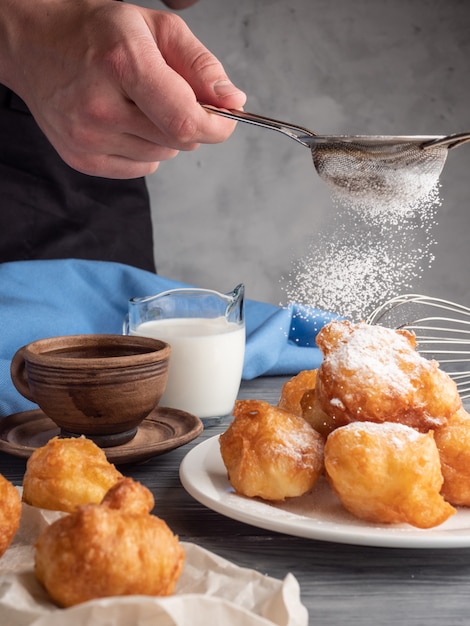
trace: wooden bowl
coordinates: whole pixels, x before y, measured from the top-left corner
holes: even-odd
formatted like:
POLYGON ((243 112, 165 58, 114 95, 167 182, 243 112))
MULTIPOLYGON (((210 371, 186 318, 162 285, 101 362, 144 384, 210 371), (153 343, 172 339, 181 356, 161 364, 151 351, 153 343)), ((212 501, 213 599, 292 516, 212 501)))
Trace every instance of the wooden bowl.
POLYGON ((135 336, 90 334, 47 338, 35 341, 19 349, 14 356, 11 365, 11 377, 16 388, 23 396, 39 405, 40 409, 60 427, 62 436, 87 436, 103 447, 125 443, 134 437, 138 426, 158 404, 166 385, 171 347, 166 343, 156 339, 135 336))

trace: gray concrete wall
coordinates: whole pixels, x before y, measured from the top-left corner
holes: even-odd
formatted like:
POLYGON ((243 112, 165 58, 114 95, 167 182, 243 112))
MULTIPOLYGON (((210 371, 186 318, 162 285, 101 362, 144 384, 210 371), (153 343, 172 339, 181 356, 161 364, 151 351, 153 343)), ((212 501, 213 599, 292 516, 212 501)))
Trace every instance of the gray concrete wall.
MULTIPOLYGON (((236 0, 203 0, 181 14, 196 35, 221 59, 234 81, 248 93, 247 110, 305 125, 322 134, 443 134, 470 130, 470 2, 466 0, 236 0)), ((248 297, 278 303, 286 300, 281 281, 291 270, 293 260, 301 257, 330 220, 334 209, 328 189, 314 170, 308 150, 276 133, 239 124, 234 134, 224 145, 204 147, 163 164, 149 179, 153 208, 156 258, 160 274, 206 287, 228 290, 241 281, 246 283, 248 297)), ((441 179, 443 203, 438 213, 438 224, 434 229, 436 260, 415 285, 416 290, 470 304, 470 250, 468 244, 470 221, 470 143, 450 153, 441 179)), ((147 0, 147 5, 160 8, 156 1, 147 0)))

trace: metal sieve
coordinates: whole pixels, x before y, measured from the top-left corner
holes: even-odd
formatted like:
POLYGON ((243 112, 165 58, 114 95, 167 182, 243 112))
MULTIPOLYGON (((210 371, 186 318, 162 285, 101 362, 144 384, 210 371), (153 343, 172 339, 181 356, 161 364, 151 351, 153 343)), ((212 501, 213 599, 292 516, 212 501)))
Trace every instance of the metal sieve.
POLYGON ((435 185, 444 166, 449 149, 470 141, 470 132, 441 136, 403 136, 319 135, 305 127, 238 110, 221 109, 211 105, 201 104, 204 108, 211 112, 228 118, 277 131, 287 136, 310 149, 318 175, 337 192, 353 194, 357 197, 372 191, 377 196, 386 196, 405 186, 410 187, 410 178, 419 177, 421 183, 408 191, 417 198, 435 185))

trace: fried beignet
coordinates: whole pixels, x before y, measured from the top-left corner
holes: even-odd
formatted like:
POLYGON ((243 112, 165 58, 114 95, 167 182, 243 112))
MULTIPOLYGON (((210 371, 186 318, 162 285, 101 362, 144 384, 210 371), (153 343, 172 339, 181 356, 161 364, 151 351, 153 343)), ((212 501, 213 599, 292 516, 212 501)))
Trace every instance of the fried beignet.
POLYGON ((3 555, 10 545, 19 527, 21 514, 21 499, 18 491, 12 483, 0 474, 0 557, 3 555))
POLYGON ((438 363, 424 358, 415 349, 415 336, 408 331, 391 329, 365 323, 353 324, 347 321, 334 321, 324 326, 317 336, 317 343, 324 355, 324 359, 318 371, 316 385, 316 393, 321 409, 340 425, 355 421, 394 422, 405 424, 424 432, 442 425, 460 408, 461 402, 455 382, 439 368, 438 363))
POLYGON ((318 432, 325 438, 337 427, 336 421, 324 412, 321 407, 314 389, 305 392, 301 399, 302 417, 318 432))
POLYGON ((446 500, 456 506, 470 506, 470 416, 463 408, 449 419, 447 424, 435 430, 434 435, 441 462, 441 468, 444 479, 441 493, 446 500))
POLYGON ((439 493, 443 482, 438 451, 432 432, 423 434, 403 424, 387 423, 355 422, 335 430, 328 437, 325 448, 325 467, 328 479, 343 505, 349 512, 361 519, 375 523, 397 523, 404 522, 420 528, 431 528, 442 523, 456 511, 439 493))
POLYGON ((172 594, 184 564, 184 551, 177 538, 163 520, 149 513, 148 506, 153 507, 153 497, 143 485, 126 478, 116 485, 103 503, 79 507, 76 511, 58 520, 45 529, 36 544, 35 559, 35 572, 38 579, 44 586, 53 600, 63 608, 101 597, 131 595, 167 596, 172 594), (132 496, 136 497, 139 505, 132 504, 132 496), (123 508, 116 508, 119 502, 123 508))
POLYGON ((302 416, 302 412, 301 401, 306 391, 314 390, 316 385, 317 370, 303 370, 283 384, 278 404, 278 406, 283 409, 298 416, 302 416))
POLYGON ((103 450, 90 440, 84 437, 76 438, 62 438, 54 437, 44 446, 35 450, 28 460, 23 482, 23 501, 33 506, 41 508, 71 512, 78 506, 93 503, 100 503, 106 493, 123 475, 108 461, 103 450))
POLYGON ((237 492, 248 497, 257 496, 267 500, 278 501, 304 494, 312 488, 323 470, 323 438, 302 418, 263 401, 253 400, 246 400, 235 403, 234 419, 224 434, 219 437, 221 455, 228 473, 229 481, 237 492))
POLYGON ((116 509, 136 514, 145 514, 151 512, 155 504, 153 494, 140 483, 129 478, 121 478, 114 486, 109 489, 102 500, 101 504, 112 509, 116 509))
POLYGON ((319 433, 325 436, 334 428, 334 421, 322 410, 316 397, 315 391, 316 379, 318 370, 303 370, 289 380, 283 385, 278 405, 281 408, 289 412, 302 417, 319 433))

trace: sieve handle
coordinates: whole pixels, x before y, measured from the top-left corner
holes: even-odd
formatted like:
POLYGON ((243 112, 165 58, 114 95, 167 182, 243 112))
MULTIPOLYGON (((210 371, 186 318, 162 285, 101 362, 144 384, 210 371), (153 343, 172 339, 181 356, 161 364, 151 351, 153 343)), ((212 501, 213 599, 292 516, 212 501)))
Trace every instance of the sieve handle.
POLYGON ((210 105, 200 103, 203 108, 212 113, 235 120, 266 128, 277 131, 310 148, 309 138, 316 136, 316 133, 304 127, 289 123, 235 109, 223 109, 210 105))
POLYGON ((451 149, 469 141, 470 141, 470 133, 466 132, 461 133, 453 134, 446 136, 437 138, 427 142, 421 144, 421 148, 425 149, 440 146, 446 146, 451 149))

